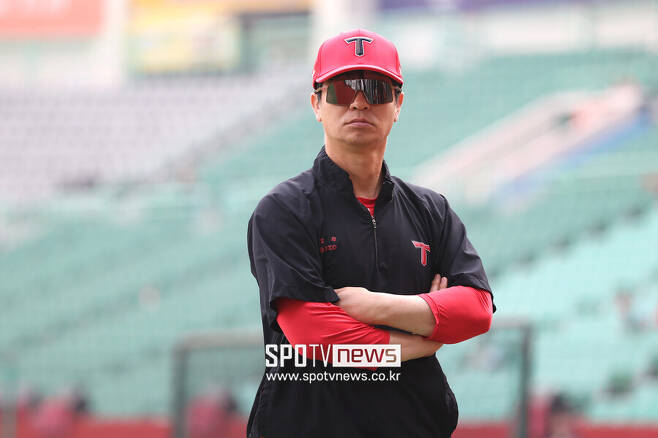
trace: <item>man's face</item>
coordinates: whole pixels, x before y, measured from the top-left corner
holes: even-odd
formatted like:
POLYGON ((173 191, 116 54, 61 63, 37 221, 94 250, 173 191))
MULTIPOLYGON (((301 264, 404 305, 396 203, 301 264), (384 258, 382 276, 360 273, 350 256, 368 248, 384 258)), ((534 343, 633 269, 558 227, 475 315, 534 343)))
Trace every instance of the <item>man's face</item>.
POLYGON ((322 123, 328 141, 338 142, 354 146, 378 145, 385 141, 393 124, 398 118, 404 94, 393 93, 394 98, 392 102, 381 104, 369 104, 362 91, 358 91, 353 101, 348 105, 331 104, 327 102, 327 90, 329 82, 357 78, 381 79, 392 85, 390 78, 378 73, 367 71, 355 71, 342 74, 332 78, 322 84, 320 97, 315 92, 311 96, 311 103, 317 120, 322 123))

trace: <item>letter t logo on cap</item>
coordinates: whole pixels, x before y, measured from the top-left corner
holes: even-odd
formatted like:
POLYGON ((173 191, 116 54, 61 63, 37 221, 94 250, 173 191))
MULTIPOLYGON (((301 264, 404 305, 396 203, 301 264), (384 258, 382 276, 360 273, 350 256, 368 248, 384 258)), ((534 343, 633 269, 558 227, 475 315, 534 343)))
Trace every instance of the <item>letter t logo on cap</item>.
POLYGON ((363 56, 364 54, 364 48, 363 43, 364 41, 370 43, 372 43, 373 39, 372 38, 364 37, 351 37, 353 38, 348 38, 344 40, 348 44, 355 42, 355 55, 358 56, 363 56))

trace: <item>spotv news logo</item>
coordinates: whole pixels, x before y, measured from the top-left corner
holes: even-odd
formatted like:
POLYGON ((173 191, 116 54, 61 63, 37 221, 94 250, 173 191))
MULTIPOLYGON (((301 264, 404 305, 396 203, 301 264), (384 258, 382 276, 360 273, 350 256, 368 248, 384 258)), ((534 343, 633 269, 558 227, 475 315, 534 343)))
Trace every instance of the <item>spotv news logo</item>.
POLYGON ((313 366, 320 360, 326 368, 331 355, 331 363, 336 367, 401 367, 401 349, 399 344, 372 345, 368 344, 336 344, 327 346, 316 344, 298 344, 294 346, 287 344, 280 345, 276 344, 265 344, 265 367, 284 367, 287 362, 294 362, 294 366, 305 367, 310 360, 313 366), (308 360, 305 354, 310 351, 314 358, 308 360))

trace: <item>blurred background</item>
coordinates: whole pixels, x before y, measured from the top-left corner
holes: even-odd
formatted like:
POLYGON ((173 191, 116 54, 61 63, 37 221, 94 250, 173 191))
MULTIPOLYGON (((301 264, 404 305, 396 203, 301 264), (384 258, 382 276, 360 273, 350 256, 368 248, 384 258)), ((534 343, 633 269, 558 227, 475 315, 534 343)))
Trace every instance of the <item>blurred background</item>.
POLYGON ((437 352, 460 406, 460 423, 455 437, 606 437, 647 438, 658 434, 658 0, 334 0, 0 0, 0 437, 244 437, 246 419, 264 369, 257 284, 250 273, 246 245, 246 224, 256 204, 274 185, 310 167, 324 139, 309 107, 313 58, 322 39, 361 26, 381 33, 397 45, 403 66, 405 99, 401 117, 389 137, 386 159, 393 174, 444 193, 464 222, 489 275, 498 308, 489 334, 437 352))

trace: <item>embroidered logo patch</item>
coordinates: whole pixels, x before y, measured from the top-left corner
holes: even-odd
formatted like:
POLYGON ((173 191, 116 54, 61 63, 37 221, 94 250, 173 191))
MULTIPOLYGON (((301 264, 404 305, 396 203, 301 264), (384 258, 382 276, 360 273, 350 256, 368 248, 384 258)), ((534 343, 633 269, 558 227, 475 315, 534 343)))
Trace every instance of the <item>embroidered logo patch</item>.
POLYGON ((424 243, 412 240, 411 243, 412 241, 413 246, 420 249, 421 251, 420 257, 420 261, 423 266, 427 266, 427 255, 430 251, 430 246, 424 243))
POLYGON ((344 40, 347 44, 351 44, 353 41, 355 44, 355 55, 360 57, 364 55, 365 53, 363 42, 371 43, 374 41, 372 38, 364 37, 351 37, 353 38, 348 38, 344 40))
POLYGON ((331 236, 328 238, 321 238, 320 241, 320 253, 322 254, 329 251, 335 251, 337 248, 337 239, 335 236, 331 236))

